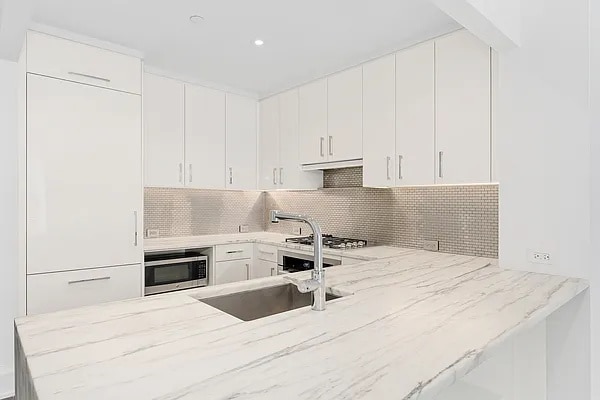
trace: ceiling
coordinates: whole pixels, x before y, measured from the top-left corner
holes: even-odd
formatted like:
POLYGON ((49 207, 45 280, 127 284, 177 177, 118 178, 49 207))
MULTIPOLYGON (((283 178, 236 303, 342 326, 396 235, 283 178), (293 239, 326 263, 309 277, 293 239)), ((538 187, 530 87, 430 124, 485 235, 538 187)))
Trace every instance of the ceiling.
POLYGON ((34 0, 32 13, 33 22, 48 25, 135 49, 143 53, 146 64, 182 76, 187 76, 219 86, 229 87, 263 97, 453 30, 460 26, 427 0, 170 0, 34 0), (197 24, 190 23, 189 17, 195 14, 203 16, 204 20, 197 24), (255 46, 254 41, 259 38, 265 41, 262 47, 255 46))

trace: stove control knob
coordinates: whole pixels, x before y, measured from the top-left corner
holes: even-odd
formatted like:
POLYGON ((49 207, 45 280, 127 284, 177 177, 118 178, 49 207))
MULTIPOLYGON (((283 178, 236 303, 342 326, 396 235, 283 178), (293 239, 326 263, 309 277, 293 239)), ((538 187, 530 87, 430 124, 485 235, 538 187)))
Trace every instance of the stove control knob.
POLYGON ((350 245, 354 248, 357 248, 358 247, 358 243, 356 242, 354 242, 350 245))
POLYGON ((340 243, 339 246, 339 248, 343 249, 346 248, 346 243, 340 243))
POLYGON ((365 245, 363 241, 359 241, 358 243, 358 247, 364 247, 364 245, 365 245))

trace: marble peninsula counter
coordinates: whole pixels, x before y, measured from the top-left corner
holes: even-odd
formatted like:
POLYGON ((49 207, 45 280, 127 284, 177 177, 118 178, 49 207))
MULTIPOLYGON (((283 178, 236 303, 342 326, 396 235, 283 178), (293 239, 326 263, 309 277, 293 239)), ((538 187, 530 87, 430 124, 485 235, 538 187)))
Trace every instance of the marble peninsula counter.
POLYGON ((196 300, 206 297, 285 283, 285 277, 279 276, 16 319, 17 399, 58 400, 152 399, 156 400, 231 399, 425 399, 433 397, 479 365, 499 346, 513 336, 541 322, 587 288, 586 281, 547 275, 504 270, 497 267, 494 260, 413 250, 406 250, 394 257, 335 267, 327 269, 327 285, 345 296, 328 303, 327 311, 319 312, 304 308, 248 322, 244 322, 196 300))

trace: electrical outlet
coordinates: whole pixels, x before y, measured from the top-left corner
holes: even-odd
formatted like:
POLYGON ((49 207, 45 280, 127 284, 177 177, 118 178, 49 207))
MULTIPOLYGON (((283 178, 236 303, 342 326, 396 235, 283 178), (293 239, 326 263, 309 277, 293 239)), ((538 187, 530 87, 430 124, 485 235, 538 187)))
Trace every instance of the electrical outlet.
POLYGON ((551 264, 551 254, 549 253, 534 251, 529 251, 529 261, 533 263, 542 264, 551 264))
POLYGON ((435 251, 435 252, 439 251, 439 241, 435 240, 424 240, 423 245, 423 249, 426 250, 431 251, 435 251))
POLYGON ((300 227, 294 227, 292 230, 292 234, 297 235, 301 235, 302 233, 302 228, 300 227))
POLYGON ((159 237, 159 229, 147 229, 146 232, 146 237, 149 238, 155 238, 159 237))
POLYGON ((249 226, 247 225, 239 225, 239 232, 242 233, 248 233, 249 231, 249 226))

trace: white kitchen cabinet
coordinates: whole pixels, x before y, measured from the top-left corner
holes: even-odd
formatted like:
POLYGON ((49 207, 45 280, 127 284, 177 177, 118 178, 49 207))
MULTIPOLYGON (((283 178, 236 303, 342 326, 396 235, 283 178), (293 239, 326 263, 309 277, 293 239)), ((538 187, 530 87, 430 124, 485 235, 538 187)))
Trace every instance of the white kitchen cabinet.
POLYGON ((490 63, 491 55, 490 48, 469 32, 464 30, 436 40, 436 183, 447 184, 476 183, 490 182, 491 152, 490 146, 491 134, 491 112, 490 108, 491 96, 491 67, 490 63))
POLYGON ((328 88, 327 83, 327 79, 321 79, 299 87, 299 138, 300 160, 301 164, 312 164, 326 162, 328 158, 327 153, 327 137, 328 127, 327 94, 328 88))
POLYGON ((363 65, 363 187, 390 187, 395 185, 396 179, 395 167, 396 153, 396 88, 395 81, 396 77, 395 56, 390 55, 363 65))
POLYGON ((362 159, 363 155, 362 142, 362 111, 362 65, 333 75, 328 78, 327 101, 328 128, 327 149, 327 156, 328 162, 335 162, 362 159))
POLYGON ((144 74, 144 185, 151 187, 184 187, 184 86, 182 82, 175 80, 151 74, 144 74))
POLYGON ((275 276, 278 274, 278 270, 277 263, 275 262, 258 259, 255 259, 250 268, 250 274, 249 279, 254 279, 275 276))
POLYGON ((27 274, 131 264, 140 264, 142 260, 141 240, 142 222, 142 163, 141 96, 57 79, 28 74, 27 83, 27 274))
POLYGON ((259 188, 265 190, 269 190, 278 188, 280 184, 280 107, 279 96, 273 96, 260 102, 259 107, 259 188))
POLYGON ((215 277, 214 282, 216 285, 241 281, 249 279, 252 259, 242 259, 240 260, 217 262, 215 266, 215 277))
POLYGON ((395 170, 396 186, 413 185, 428 185, 434 183, 435 167, 434 155, 435 149, 435 81, 434 42, 428 42, 400 52, 396 54, 396 145, 395 170))
POLYGON ((190 188, 225 189, 226 138, 225 97, 224 92, 200 86, 185 84, 185 185, 190 188))
POLYGON ((229 244, 216 246, 215 253, 215 260, 218 262, 223 261, 227 261, 239 259, 249 259, 253 257, 253 251, 254 247, 252 243, 238 243, 234 244, 229 244))
POLYGON ((29 31, 27 35, 27 72, 66 80, 138 94, 141 94, 142 68, 140 59, 91 46, 37 32, 29 31))
POLYGON ((257 101, 251 98, 227 93, 226 98, 226 186, 229 189, 246 190, 257 190, 257 101))
POLYGON ((294 89, 261 101, 260 105, 259 132, 259 169, 260 173, 259 188, 263 190, 282 189, 315 189, 322 186, 322 171, 302 171, 299 157, 299 125, 298 116, 299 110, 298 89, 294 89))
POLYGON ((134 265, 92 269, 45 274, 27 275, 27 314, 30 315, 51 312, 107 302, 139 297, 142 295, 141 264, 134 265))

